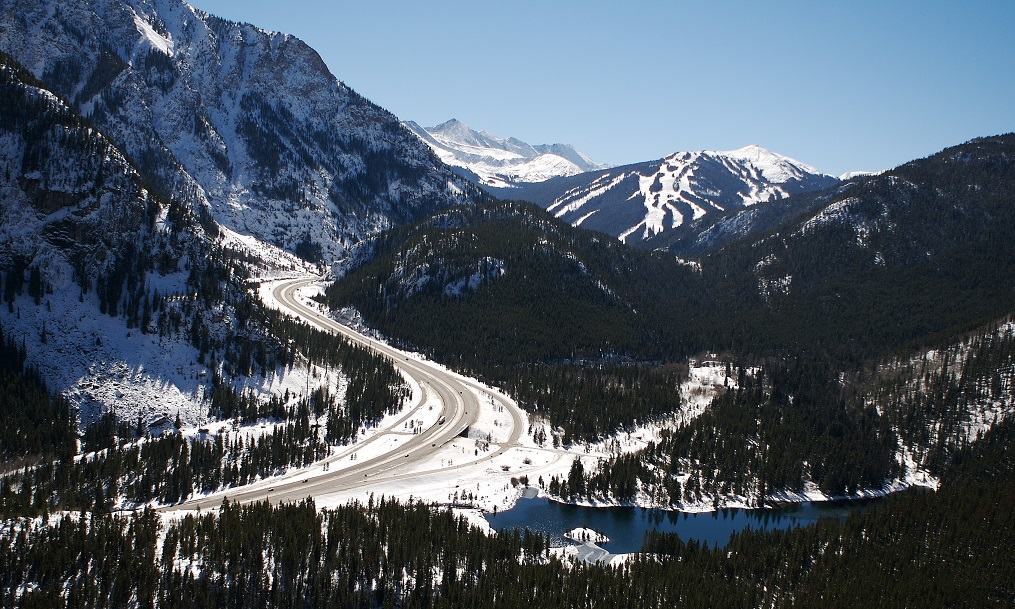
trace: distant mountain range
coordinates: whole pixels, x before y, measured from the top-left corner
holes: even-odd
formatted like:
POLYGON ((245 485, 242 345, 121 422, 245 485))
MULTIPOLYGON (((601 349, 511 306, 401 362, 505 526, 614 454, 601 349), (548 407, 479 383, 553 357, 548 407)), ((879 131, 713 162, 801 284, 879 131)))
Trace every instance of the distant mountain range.
MULTIPOLYGON (((753 206, 765 197, 733 202, 747 208, 724 215, 698 240, 692 261, 659 251, 638 251, 591 232, 578 230, 532 206, 506 201, 447 209, 418 224, 391 230, 378 240, 372 259, 340 280, 329 292, 334 306, 352 305, 386 334, 442 357, 456 357, 478 367, 524 362, 623 356, 648 360, 681 357, 705 348, 761 352, 804 348, 851 357, 878 357, 898 346, 910 347, 929 337, 964 331, 1008 314, 1015 299, 1015 268, 995 260, 1012 261, 1015 251, 1010 193, 1015 186, 1015 134, 973 140, 874 176, 857 177, 826 190, 753 206)), ((798 179, 798 167, 775 155, 760 158, 751 150, 728 153, 683 153, 701 165, 714 162, 752 169, 766 178, 773 193, 798 179)))
POLYGON ((515 138, 501 138, 482 131, 475 130, 455 118, 427 129, 412 121, 407 121, 403 123, 434 151, 445 164, 457 168, 483 187, 510 188, 521 184, 541 182, 554 177, 569 176, 605 168, 571 146, 562 143, 532 145, 515 138))
POLYGON ((576 226, 606 233, 630 244, 648 242, 695 225, 700 230, 728 213, 798 194, 830 188, 839 183, 838 179, 801 162, 754 145, 730 151, 694 151, 676 152, 662 159, 550 179, 537 184, 523 184, 511 189, 486 188, 496 196, 530 201, 545 208, 554 215, 576 226))
POLYGON ((657 160, 611 168, 597 163, 568 144, 532 145, 515 138, 502 138, 474 129, 455 118, 429 128, 410 121, 402 122, 449 166, 498 198, 533 202, 572 225, 609 234, 626 243, 651 248, 663 247, 681 251, 676 245, 695 238, 725 216, 753 206, 804 193, 824 190, 851 178, 878 174, 874 172, 853 171, 834 178, 807 164, 756 145, 728 151, 680 151, 657 160))

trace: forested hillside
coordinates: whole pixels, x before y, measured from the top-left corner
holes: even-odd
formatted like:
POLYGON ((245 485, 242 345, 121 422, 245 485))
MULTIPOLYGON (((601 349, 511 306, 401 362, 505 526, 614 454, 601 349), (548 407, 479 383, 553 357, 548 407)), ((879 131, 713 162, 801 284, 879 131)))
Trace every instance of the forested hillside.
POLYGON ((5 335, 0 326, 0 414, 0 464, 6 464, 2 469, 7 469, 13 464, 18 465, 35 456, 66 457, 76 452, 77 424, 72 408, 66 400, 49 392, 36 371, 26 367, 26 354, 21 346, 5 335))
POLYGON ((1015 134, 975 139, 876 176, 856 179, 837 191, 817 209, 772 230, 767 236, 736 243, 702 260, 702 276, 720 305, 711 311, 723 315, 706 324, 714 333, 730 318, 738 321, 728 332, 715 334, 714 348, 728 347, 742 352, 760 352, 773 349, 825 352, 836 358, 858 360, 916 346, 999 319, 1015 310, 1015 266, 1006 262, 1015 259, 1015 207, 1011 203, 1015 187, 1015 134))
POLYGON ((525 408, 550 415, 554 422, 566 425, 569 434, 587 438, 597 436, 618 424, 665 413, 676 407, 676 374, 657 369, 660 362, 699 346, 688 327, 679 326, 674 319, 692 308, 674 303, 697 301, 695 269, 679 265, 671 256, 636 251, 602 235, 588 233, 559 222, 541 210, 520 202, 490 202, 480 205, 449 209, 415 225, 386 232, 376 240, 372 260, 327 289, 328 302, 335 307, 354 305, 372 326, 416 349, 509 388, 525 408))
POLYGON ((684 347, 672 324, 648 324, 649 316, 672 301, 693 298, 688 288, 696 284, 693 269, 679 266, 671 257, 635 251, 605 237, 575 229, 524 203, 491 202, 481 205, 449 209, 417 224, 383 233, 375 242, 371 260, 329 288, 328 298, 335 307, 353 303, 368 320, 396 338, 409 338, 423 350, 471 365, 480 360, 499 365, 545 361, 659 356, 684 347))
POLYGON ((385 607, 750 607, 1006 607, 1015 600, 1009 565, 1015 527, 1013 425, 999 425, 981 441, 953 455, 938 493, 905 493, 845 521, 825 520, 814 526, 777 532, 746 532, 735 535, 726 547, 712 548, 654 535, 645 549, 651 552, 620 567, 581 565, 566 567, 549 555, 547 540, 537 534, 488 536, 451 513, 420 504, 406 506, 382 500, 319 512, 311 502, 295 506, 225 505, 216 513, 190 515, 163 525, 151 510, 129 516, 65 514, 45 519, 16 519, 0 530, 0 599, 5 607, 159 607, 269 606, 278 608, 314 606, 385 607))
POLYGON ((799 493, 815 490, 836 497, 868 490, 881 490, 889 481, 925 482, 943 474, 952 458, 997 424, 1015 415, 1015 326, 1009 321, 942 349, 858 369, 840 370, 827 361, 766 359, 752 375, 741 372, 737 386, 716 397, 706 411, 683 427, 664 431, 660 440, 641 451, 603 462, 595 471, 548 481, 548 491, 557 496, 630 502, 637 499, 668 507, 684 507, 710 503, 719 506, 730 500, 751 505, 763 505, 784 492, 799 493))
MULTIPOLYGON (((373 258, 334 284, 327 292, 331 307, 353 306, 378 330, 446 362, 512 388, 526 405, 549 412, 553 421, 581 437, 591 437, 652 413, 626 400, 581 400, 603 414, 590 421, 570 407, 556 408, 529 392, 536 378, 544 377, 553 394, 569 395, 566 378, 586 369, 619 364, 655 367, 706 350, 729 353, 745 365, 769 357, 824 361, 828 376, 882 357, 948 341, 962 332, 995 321, 1015 310, 1015 268, 994 261, 1015 259, 1015 211, 1009 201, 1015 190, 1015 135, 977 139, 877 176, 856 179, 831 192, 804 196, 805 213, 768 216, 766 232, 749 231, 708 256, 689 263, 660 252, 636 252, 594 233, 577 231, 524 204, 499 202, 445 211, 424 222, 385 233, 376 241, 373 258)), ((585 387, 593 374, 575 385, 585 387)))
POLYGON ((85 375, 91 358, 100 359, 111 350, 121 351, 119 336, 127 335, 129 345, 159 342, 167 360, 189 350, 176 348, 161 339, 176 334, 186 341, 223 330, 198 294, 215 297, 225 286, 211 287, 230 276, 233 256, 214 244, 218 232, 213 222, 174 200, 154 195, 131 163, 111 141, 8 57, 0 55, 0 86, 3 90, 0 159, 2 184, 5 194, 0 204, 0 268, 3 272, 4 307, 0 314, 7 335, 27 347, 34 366, 54 391, 65 391, 72 379, 85 375))

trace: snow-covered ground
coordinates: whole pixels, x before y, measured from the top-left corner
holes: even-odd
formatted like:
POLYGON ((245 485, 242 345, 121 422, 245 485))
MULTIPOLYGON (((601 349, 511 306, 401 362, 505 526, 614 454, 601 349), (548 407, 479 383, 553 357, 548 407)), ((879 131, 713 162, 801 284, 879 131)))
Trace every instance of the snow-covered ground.
POLYGON ((613 554, 591 542, 573 545, 566 545, 559 547, 552 547, 549 554, 561 561, 565 566, 572 567, 581 563, 615 567, 624 564, 637 555, 636 553, 613 554))
POLYGON ((586 527, 578 527, 566 532, 564 536, 579 543, 590 542, 598 544, 601 543, 606 543, 610 541, 607 535, 586 527))
MULTIPOLYGON (((79 290, 69 275, 49 277, 54 289, 37 305, 26 295, 16 298, 12 311, 0 306, 0 320, 10 336, 26 344, 30 364, 38 368, 50 389, 62 393, 78 408, 84 424, 93 421, 106 410, 113 410, 123 419, 133 421, 141 414, 148 422, 162 416, 172 419, 177 413, 185 421, 196 422, 201 418, 204 389, 211 371, 197 363, 198 353, 188 342, 173 338, 165 338, 128 328, 124 319, 100 314, 97 296, 92 292, 79 299, 79 290)), ((164 295, 183 288, 184 276, 152 277, 164 295)))
MULTIPOLYGON (((160 336, 155 332, 143 333, 138 328, 128 328, 124 318, 99 314, 97 295, 92 292, 80 298, 69 277, 53 277, 55 282, 67 281, 68 285, 58 284, 37 306, 27 294, 17 298, 12 311, 0 306, 0 320, 11 336, 26 345, 30 363, 39 369, 49 388, 67 397, 78 409, 82 423, 87 425, 106 412, 115 412, 120 419, 133 422, 140 417, 145 424, 171 423, 177 416, 188 426, 199 427, 208 422, 207 392, 213 371, 199 362, 198 351, 182 336, 160 336)), ((335 391, 341 391, 339 376, 322 368, 296 364, 291 367, 274 369, 266 375, 234 379, 235 389, 251 389, 261 396, 290 394, 298 397, 326 383, 335 391)), ((166 295, 185 291, 185 275, 179 273, 169 276, 148 275, 149 285, 166 295)))
MULTIPOLYGON (((898 359, 882 367, 882 373, 889 377, 894 374, 903 374, 914 380, 910 382, 908 389, 913 392, 924 394, 929 391, 928 379, 940 374, 945 365, 956 375, 970 356, 973 348, 973 341, 982 337, 974 335, 945 349, 931 349, 908 358, 898 359)), ((963 418, 958 421, 962 434, 967 442, 972 442, 985 433, 994 425, 1015 414, 1015 403, 1010 399, 987 399, 966 406, 963 418)), ((1015 378, 1015 370, 1008 369, 1001 372, 1000 382, 1009 396, 1015 388, 1009 385, 1008 377, 1015 378)), ((1002 336, 1009 336, 1015 333, 1015 321, 1009 321, 997 327, 997 335, 1002 336)), ((932 437, 940 431, 940 421, 936 421, 928 432, 932 437)), ((906 463, 905 447, 900 452, 900 461, 906 463)), ((872 401, 871 405, 881 411, 880 406, 872 401)))
MULTIPOLYGON (((247 489, 268 489, 282 482, 309 480, 323 473, 340 470, 358 462, 391 450, 413 433, 409 425, 424 426, 432 424, 437 416, 439 402, 431 392, 427 392, 410 375, 403 378, 411 390, 402 410, 386 415, 374 425, 360 427, 353 443, 331 447, 328 456, 306 467, 290 467, 272 476, 262 478, 241 488, 247 489)), ((181 433, 189 437, 222 434, 227 444, 235 439, 241 438, 246 441, 272 432, 285 422, 259 421, 253 424, 234 426, 230 421, 218 421, 203 427, 189 426, 182 428, 181 433)), ((316 377, 310 388, 325 386, 340 399, 345 389, 345 378, 340 376, 326 376, 326 370, 315 368, 316 377)), ((226 494, 240 486, 206 493, 195 493, 190 499, 226 494)), ((292 392, 293 400, 301 399, 302 393, 292 392)), ((325 421, 323 416, 317 423, 324 425, 325 421)))
MULTIPOLYGON (((512 415, 513 405, 502 392, 472 379, 468 379, 432 362, 427 363, 463 380, 480 405, 480 412, 467 437, 456 438, 428 457, 357 488, 317 494, 315 500, 319 506, 325 507, 366 500, 372 495, 404 500, 421 500, 454 506, 478 524, 483 512, 510 509, 527 487, 538 494, 540 482, 547 483, 553 477, 566 477, 576 459, 580 459, 586 471, 594 471, 599 462, 618 454, 634 452, 659 439, 662 430, 685 425, 702 413, 717 393, 735 385, 735 379, 728 375, 724 362, 706 360, 691 362, 688 379, 680 388, 685 407, 664 420, 648 423, 593 444, 582 444, 554 448, 551 440, 537 445, 532 433, 542 426, 546 438, 552 438, 553 431, 545 421, 531 420, 527 413, 514 410, 520 417, 523 432, 515 445, 501 446, 511 436, 514 423, 512 415)), ((426 397, 422 404, 413 404, 395 416, 395 420, 415 421, 416 425, 403 423, 399 429, 389 429, 383 423, 375 434, 364 434, 353 444, 313 466, 261 481, 255 484, 267 488, 283 480, 307 479, 398 448, 420 425, 427 426, 438 409, 437 393, 424 382, 413 391, 422 389, 426 397)), ((320 294, 325 284, 315 283, 300 289, 296 294, 301 303, 325 315, 332 314, 312 298, 320 294)), ((280 282, 267 280, 257 288, 260 296, 271 306, 284 308, 274 300, 272 291, 280 282)), ((405 357, 418 361, 425 360, 419 353, 402 352, 405 357)), ((351 312, 345 312, 342 322, 347 324, 351 312)), ((645 498, 638 503, 652 505, 650 498, 645 498)), ((383 340, 376 332, 371 337, 383 340)))
POLYGON ((649 443, 660 441, 663 430, 680 428, 687 425, 703 413, 720 392, 736 388, 736 375, 728 373, 724 362, 712 359, 688 360, 688 378, 679 388, 683 408, 664 419, 636 426, 633 430, 620 432, 599 442, 579 446, 578 451, 587 454, 611 456, 636 452, 647 447, 649 443))
MULTIPOLYGON (((405 500, 415 499, 460 507, 473 523, 482 524, 481 513, 512 508, 527 484, 534 490, 554 476, 565 478, 577 458, 587 472, 595 470, 599 462, 616 455, 633 453, 660 439, 661 431, 686 425, 706 410, 712 399, 722 391, 735 387, 735 375, 729 375, 723 362, 708 359, 690 362, 688 380, 680 386, 684 407, 666 419, 647 423, 595 443, 553 448, 551 440, 537 445, 532 432, 542 426, 548 439, 554 432, 545 421, 531 419, 521 412, 523 431, 517 444, 492 457, 511 434, 513 421, 507 400, 500 391, 469 379, 468 386, 482 408, 467 438, 457 438, 407 471, 349 490, 314 497, 321 508, 368 499, 371 494, 405 500)), ((71 397, 80 385, 107 397, 127 417, 133 408, 151 408, 147 400, 159 400, 169 421, 179 412, 187 434, 213 433, 250 437, 272 431, 275 425, 267 422, 235 428, 226 423, 209 424, 201 387, 208 370, 186 368, 181 362, 195 361, 194 353, 167 360, 180 367, 178 384, 159 382, 146 361, 135 364, 124 358, 101 367, 93 365, 89 373, 73 379, 71 397), (165 398, 180 395, 176 402, 165 398)), ((404 375, 413 393, 402 410, 386 417, 376 427, 362 429, 353 444, 334 448, 327 458, 307 468, 295 468, 256 482, 248 488, 269 488, 282 481, 308 479, 396 449, 420 429, 433 425, 441 407, 435 388, 404 375)), ((294 399, 325 383, 339 398, 344 392, 344 379, 323 369, 296 368, 271 374, 250 387, 260 394, 282 395, 287 389, 294 399)), ((937 482, 915 467, 910 467, 906 477, 860 495, 875 496, 915 485, 935 486, 937 482)), ((84 319, 80 311, 73 320, 88 337, 95 335, 89 323, 101 324, 101 335, 109 337, 117 333, 107 325, 123 323, 115 318, 84 319)), ((819 492, 813 485, 800 493, 775 493, 769 498, 780 501, 817 501, 835 499, 819 492)), ((50 349, 79 349, 84 340, 71 334, 32 347, 50 349)), ((317 283, 298 292, 303 303, 325 313, 325 309, 311 299, 323 288, 317 283)), ((757 507, 748 497, 723 497, 722 504, 728 507, 757 507)), ((714 498, 704 498, 699 504, 676 506, 685 511, 715 510, 714 498)), ((22 298, 16 311, 31 321, 32 310, 43 309, 22 298)), ((633 503, 645 507, 661 507, 648 494, 641 493, 633 503)), ((256 290, 271 305, 271 289, 278 282, 268 281, 256 290)), ((109 344, 112 353, 125 353, 121 345, 109 344)), ((617 505, 615 501, 598 501, 586 505, 617 505)), ((146 353, 157 351, 150 345, 138 351, 146 353)), ((75 311, 72 302, 58 310, 75 311)), ((421 360, 420 354, 406 353, 409 358, 421 360)), ((166 375, 164 360, 157 373, 166 375)), ((193 349, 187 345, 175 345, 174 349, 193 349)), ((142 340, 158 341, 157 335, 142 340)))
MULTIPOLYGON (((480 413, 468 436, 457 438, 426 459, 357 488, 314 495, 318 507, 325 508, 382 496, 403 501, 420 500, 448 506, 489 534, 495 534, 483 514, 510 509, 528 488, 528 496, 543 494, 538 489, 540 480, 547 481, 553 476, 566 477, 574 461, 580 458, 586 471, 593 471, 600 461, 616 455, 634 452, 659 439, 662 430, 683 427, 705 412, 714 397, 736 385, 736 374, 731 374, 724 363, 713 359, 689 361, 688 378, 680 387, 683 408, 664 420, 648 423, 596 443, 554 449, 550 441, 541 446, 534 441, 531 430, 547 424, 521 413, 523 430, 518 442, 495 454, 511 436, 514 423, 509 399, 496 389, 470 379, 466 385, 480 403, 480 413)), ((267 498, 272 487, 284 481, 307 480, 396 449, 420 429, 433 425, 441 407, 436 388, 405 374, 412 395, 401 411, 386 417, 375 427, 362 429, 353 444, 334 448, 328 457, 306 468, 294 468, 244 487, 264 490, 267 498)), ((591 563, 617 566, 633 558, 632 554, 613 555, 596 544, 609 543, 606 536, 594 530, 579 528, 565 534, 576 544, 552 549, 551 554, 567 564, 591 563)), ((345 392, 343 379, 318 368, 266 377, 256 391, 281 395, 287 388, 295 399, 309 387, 327 384, 337 396, 345 392)), ((226 422, 207 424, 201 418, 182 429, 185 435, 224 433, 230 440, 239 435, 248 438, 270 432, 276 424, 266 422, 234 428, 226 422)), ((879 496, 916 485, 935 487, 937 481, 921 472, 910 457, 905 478, 857 494, 866 497, 879 496)), ((772 493, 768 499, 789 502, 834 500, 809 484, 802 493, 772 493)), ((299 291, 301 303, 325 312, 312 298, 321 292, 321 283, 299 291)), ((748 497, 724 497, 721 504, 727 507, 757 507, 748 497)), ((705 498, 698 504, 677 506, 684 511, 707 511, 715 509, 714 498, 705 498)), ((271 291, 278 281, 268 281, 256 288, 267 303, 272 304, 271 291)), ((645 507, 661 507, 643 492, 633 503, 645 507)), ((24 316, 26 307, 36 307, 32 302, 18 302, 24 316)), ((420 354, 406 353, 406 357, 422 361, 420 354)), ((585 504, 603 506, 617 503, 608 501, 585 504)))
MULTIPOLYGON (((370 495, 392 497, 405 501, 415 499, 473 509, 462 512, 475 515, 477 510, 493 511, 511 508, 523 490, 525 477, 534 485, 541 476, 547 480, 554 475, 566 475, 574 458, 594 460, 606 457, 605 453, 588 455, 579 451, 538 447, 525 433, 517 445, 501 446, 511 435, 514 423, 511 413, 513 405, 497 390, 471 379, 466 379, 438 365, 441 370, 464 380, 480 405, 480 412, 467 437, 459 437, 408 469, 401 469, 361 487, 316 495, 315 500, 320 507, 327 507, 354 501, 367 501, 370 495)), ((402 411, 385 420, 371 433, 362 433, 355 443, 343 447, 321 462, 260 481, 251 486, 268 488, 283 480, 308 479, 395 449, 418 429, 432 425, 439 411, 437 392, 425 379, 419 384, 407 375, 406 379, 413 385, 413 397, 402 411)), ((312 284, 296 293, 302 304, 327 314, 327 310, 311 299, 323 289, 323 284, 312 284)), ((280 307, 271 294, 278 281, 266 281, 257 288, 259 294, 269 306, 280 307)), ((527 414, 514 410, 521 418, 523 428, 529 425, 527 414)), ((404 353, 405 357, 419 361, 425 359, 417 353, 404 353)))
MULTIPOLYGON (((545 421, 531 419, 526 412, 519 412, 523 430, 518 442, 495 455, 512 431, 511 403, 499 390, 456 374, 434 362, 426 363, 464 380, 480 405, 480 413, 467 438, 457 438, 412 467, 357 488, 315 495, 315 501, 322 507, 367 500, 370 495, 408 500, 415 499, 456 506, 474 517, 478 514, 511 508, 528 485, 534 491, 554 477, 566 477, 576 459, 580 459, 585 471, 594 471, 599 462, 616 455, 638 451, 660 438, 661 431, 685 425, 701 414, 719 392, 736 386, 735 376, 729 375, 723 362, 707 360, 690 362, 688 380, 679 387, 685 408, 663 420, 647 423, 595 443, 557 447, 549 440, 540 445, 532 438, 540 427, 547 439, 555 433, 545 421)), ((407 437, 404 425, 402 430, 386 430, 375 436, 364 436, 354 444, 341 449, 345 463, 339 463, 334 456, 307 469, 286 473, 284 479, 311 478, 353 462, 351 455, 361 460, 396 449, 407 437)), ((324 283, 315 283, 300 289, 296 294, 302 304, 335 318, 326 308, 312 299, 324 289, 324 283)), ((284 308, 274 300, 272 292, 279 281, 266 281, 257 288, 260 296, 270 306, 284 308)), ((415 419, 425 422, 437 409, 435 391, 427 391, 429 403, 415 419)), ((267 487, 284 478, 275 476, 256 484, 267 487)), ((636 503, 650 508, 653 504, 650 497, 641 497, 636 503)), ((425 360, 420 354, 405 352, 403 356, 416 361, 425 360)), ((342 324, 356 318, 353 312, 343 312, 342 324)), ((696 511, 714 508, 703 505, 690 507, 696 511)), ((375 331, 371 338, 383 340, 375 331)), ((609 502, 588 505, 615 505, 609 502)))
MULTIPOLYGON (((698 360, 690 360, 688 379, 680 386, 683 408, 663 420, 641 425, 630 431, 625 431, 596 443, 572 446, 560 452, 567 456, 562 459, 568 465, 563 470, 559 467, 547 468, 547 476, 557 475, 565 479, 573 460, 579 457, 586 472, 594 471, 599 461, 618 455, 634 453, 647 447, 650 442, 658 442, 664 430, 683 427, 705 412, 714 398, 723 391, 737 389, 736 370, 728 371, 724 362, 715 359, 705 358, 698 360)), ((824 493, 812 482, 805 483, 802 491, 777 491, 766 495, 766 502, 817 502, 880 497, 914 487, 938 488, 938 480, 917 464, 914 458, 904 450, 898 459, 906 465, 903 477, 888 481, 880 488, 862 489, 851 495, 831 495, 824 493)), ((608 507, 620 505, 631 505, 645 508, 694 512, 715 511, 717 507, 751 509, 760 509, 756 497, 732 495, 715 496, 703 495, 700 501, 675 505, 660 502, 644 489, 640 489, 632 502, 621 502, 608 498, 570 501, 579 505, 594 507, 608 507)), ((971 421, 987 424, 998 414, 993 410, 971 416, 971 421)), ((550 437, 551 429, 545 422, 536 422, 534 426, 543 425, 546 437, 550 437)), ((758 372, 757 368, 746 368, 745 373, 752 376, 758 372)), ((689 474, 677 478, 682 485, 686 484, 689 474)), ((550 497, 555 500, 564 501, 561 497, 550 497)), ((541 495, 549 496, 544 490, 541 495)))
POLYGON ((242 252, 260 260, 259 280, 278 279, 305 275, 316 270, 313 265, 278 247, 259 240, 253 236, 240 234, 224 226, 220 226, 221 242, 224 247, 242 252))

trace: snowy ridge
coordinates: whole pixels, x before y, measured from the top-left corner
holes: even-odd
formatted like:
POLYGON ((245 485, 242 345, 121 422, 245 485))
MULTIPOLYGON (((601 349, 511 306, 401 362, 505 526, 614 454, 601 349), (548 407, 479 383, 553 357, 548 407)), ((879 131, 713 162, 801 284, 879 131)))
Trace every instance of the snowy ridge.
POLYGON ((838 179, 844 181, 859 177, 863 177, 874 176, 884 173, 884 170, 879 170, 877 171, 851 171, 845 172, 838 176, 838 179))
POLYGON ((449 165, 463 168, 478 176, 482 185, 494 187, 512 187, 518 183, 537 183, 559 176, 570 176, 604 167, 567 144, 531 145, 514 138, 501 138, 482 131, 475 131, 455 118, 438 125, 425 128, 412 121, 403 122, 404 126, 414 133, 434 151, 443 162, 449 165))
POLYGON ((816 168, 786 156, 765 149, 757 145, 752 144, 735 150, 727 151, 712 151, 713 154, 744 161, 754 168, 769 182, 782 183, 795 179, 800 179, 810 175, 821 174, 816 168))
MULTIPOLYGON (((711 222, 727 213, 801 193, 831 187, 839 182, 836 178, 824 174, 809 165, 751 144, 737 150, 677 152, 662 159, 569 177, 558 178, 536 186, 522 188, 515 196, 541 205, 556 216, 574 225, 607 233, 629 244, 644 241, 693 225, 701 229, 703 223, 711 222)), ((511 191, 501 190, 494 193, 512 197, 511 191)))

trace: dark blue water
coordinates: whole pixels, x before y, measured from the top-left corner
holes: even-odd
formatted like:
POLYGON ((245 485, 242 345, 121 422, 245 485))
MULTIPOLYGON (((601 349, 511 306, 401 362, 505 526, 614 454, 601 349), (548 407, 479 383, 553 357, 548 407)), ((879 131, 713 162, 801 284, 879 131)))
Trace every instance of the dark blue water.
POLYGON ((546 534, 554 545, 565 545, 573 542, 564 538, 562 534, 577 527, 587 527, 606 534, 610 541, 599 545, 611 553, 639 552, 647 532, 653 530, 678 534, 685 542, 692 539, 715 546, 725 546, 733 533, 749 528, 756 530, 783 529, 811 524, 822 518, 845 518, 850 512, 864 509, 877 500, 833 502, 804 503, 775 508, 748 510, 734 508, 702 513, 687 513, 630 507, 586 507, 559 503, 543 498, 521 498, 512 509, 485 517, 496 531, 527 528, 546 534))

